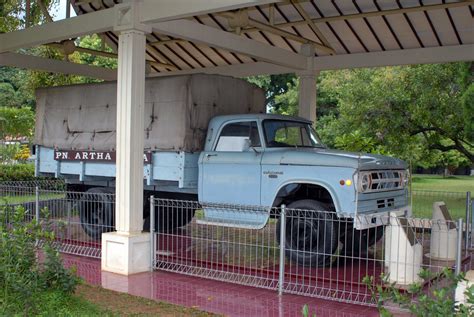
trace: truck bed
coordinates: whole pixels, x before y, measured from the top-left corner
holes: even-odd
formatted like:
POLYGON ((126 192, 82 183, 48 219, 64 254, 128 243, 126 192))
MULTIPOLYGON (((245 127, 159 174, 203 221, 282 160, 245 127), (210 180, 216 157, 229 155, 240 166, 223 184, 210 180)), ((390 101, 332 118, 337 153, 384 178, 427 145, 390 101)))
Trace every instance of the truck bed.
MULTIPOLYGON (((155 151, 151 153, 151 162, 144 163, 144 183, 145 189, 181 192, 188 193, 197 193, 198 171, 198 163, 199 153, 195 153, 180 151, 175 152, 171 151, 155 151)), ((61 178, 71 183, 98 184, 102 182, 108 186, 112 186, 115 179, 116 168, 114 162, 85 161, 79 160, 55 160, 54 153, 54 149, 42 146, 36 146, 36 176, 53 176, 57 178, 61 178)))

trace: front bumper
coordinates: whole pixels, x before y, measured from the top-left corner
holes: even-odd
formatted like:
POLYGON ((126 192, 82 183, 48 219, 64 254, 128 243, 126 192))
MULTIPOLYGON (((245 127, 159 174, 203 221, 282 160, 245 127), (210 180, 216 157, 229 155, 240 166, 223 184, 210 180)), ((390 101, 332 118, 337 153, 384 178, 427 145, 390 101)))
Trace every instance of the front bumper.
POLYGON ((360 230, 386 225, 390 223, 390 217, 412 217, 412 210, 411 206, 405 206, 400 208, 396 209, 390 211, 364 214, 359 214, 354 217, 354 225, 355 229, 360 230))

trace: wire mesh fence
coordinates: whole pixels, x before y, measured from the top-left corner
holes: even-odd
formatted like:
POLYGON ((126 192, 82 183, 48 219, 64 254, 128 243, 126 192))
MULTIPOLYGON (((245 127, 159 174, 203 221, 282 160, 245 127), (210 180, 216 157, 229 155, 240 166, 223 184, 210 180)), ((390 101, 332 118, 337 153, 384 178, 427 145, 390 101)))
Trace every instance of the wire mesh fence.
POLYGON ((59 251, 66 253, 97 258, 101 258, 101 233, 114 230, 115 207, 115 195, 111 193, 105 193, 101 191, 77 192, 41 188, 36 185, 41 185, 45 188, 63 188, 60 182, 49 182, 45 183, 31 182, 33 183, 14 184, 19 186, 13 186, 9 184, 0 183, 0 209, 5 215, 5 222, 19 212, 23 213, 24 221, 37 221, 45 224, 54 234, 55 244, 59 251))
MULTIPOLYGON (((149 221, 153 267, 157 269, 285 292, 354 303, 376 305, 377 299, 372 292, 373 288, 393 283, 404 290, 413 282, 421 283, 426 290, 432 289, 439 279, 420 280, 419 273, 425 270, 435 274, 447 267, 458 271, 470 262, 467 260, 469 244, 459 243, 460 239, 468 240, 472 226, 442 217, 437 220, 426 220, 433 215, 433 201, 447 200, 447 209, 452 213, 452 200, 460 203, 461 194, 448 193, 441 197, 434 192, 416 192, 413 201, 424 199, 423 206, 431 212, 424 218, 401 218, 385 214, 376 218, 359 215, 357 221, 349 216, 328 211, 311 209, 268 208, 255 206, 204 204, 193 201, 183 201, 164 199, 153 199, 149 221), (364 230, 356 229, 354 223, 378 225, 364 230)), ((54 231, 56 244, 59 250, 66 253, 101 258, 101 234, 114 230, 115 216, 115 196, 112 189, 95 187, 85 192, 68 191, 62 181, 36 181, 32 182, 0 182, 0 211, 12 216, 16 208, 24 209, 24 221, 48 220, 48 228, 54 231)), ((462 196, 463 204, 466 204, 466 196, 462 196)))
MULTIPOLYGON (((448 220, 433 220, 397 217, 385 214, 377 219, 379 226, 361 230, 355 229, 353 218, 336 216, 334 212, 285 208, 257 209, 251 206, 241 206, 200 204, 196 202, 161 199, 155 199, 153 203, 157 216, 153 230, 157 231, 152 249, 154 260, 153 265, 157 269, 246 285, 278 290, 284 293, 290 293, 348 302, 375 305, 378 300, 372 291, 375 287, 392 284, 401 289, 407 289, 412 283, 422 283, 427 290, 434 285, 436 275, 445 268, 458 269, 466 259, 458 247, 458 242, 462 237, 462 224, 448 220), (248 219, 261 215, 265 212, 270 218, 263 228, 250 227, 248 219), (421 271, 432 272, 430 280, 420 280, 421 271), (226 219, 233 219, 230 223, 219 219, 218 213, 225 214, 226 219)), ((360 219, 363 223, 373 223, 372 219, 360 219)))
POLYGON ((432 214, 432 207, 434 202, 441 201, 445 202, 449 209, 453 219, 457 219, 462 218, 466 221, 466 192, 452 192, 438 191, 418 190, 414 190, 411 192, 412 198, 412 202, 413 216, 417 218, 431 218, 432 214))

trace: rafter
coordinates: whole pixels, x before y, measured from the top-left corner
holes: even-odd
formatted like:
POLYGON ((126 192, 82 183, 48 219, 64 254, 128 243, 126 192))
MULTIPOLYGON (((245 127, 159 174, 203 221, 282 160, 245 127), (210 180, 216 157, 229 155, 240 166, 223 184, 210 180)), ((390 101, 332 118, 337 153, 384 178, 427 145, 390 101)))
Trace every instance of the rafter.
POLYGON ((70 74, 79 75, 107 80, 115 80, 117 72, 116 70, 107 68, 74 63, 66 61, 57 60, 15 53, 0 53, 0 65, 5 66, 17 67, 21 68, 37 70, 56 73, 70 74))
MULTIPOLYGON (((123 9, 123 4, 119 9, 115 6, 111 8, 85 14, 79 16, 8 33, 0 34, 0 52, 12 51, 21 48, 26 48, 47 43, 55 42, 85 35, 105 32, 113 29, 115 25, 117 10, 121 9, 123 9)), ((144 0, 141 6, 141 11, 140 22, 144 24, 170 20, 198 15, 204 12, 208 13, 213 12, 230 10, 278 2, 278 0, 202 0, 198 1, 180 0, 164 0, 160 1, 158 6, 155 0, 144 0)))
POLYGON ((250 26, 257 30, 264 31, 278 35, 297 42, 305 44, 308 43, 313 45, 320 50, 332 54, 336 53, 330 46, 316 42, 306 38, 302 37, 269 24, 263 23, 253 19, 249 17, 246 11, 240 11, 238 12, 225 12, 218 14, 221 16, 226 17, 229 21, 230 26, 235 28, 237 32, 236 33, 247 30, 242 28, 250 26))
POLYGON ((254 40, 248 39, 232 33, 224 31, 188 20, 173 20, 175 21, 162 22, 151 25, 156 32, 170 36, 187 40, 196 43, 203 43, 212 47, 220 48, 229 51, 242 54, 253 57, 261 61, 265 61, 284 66, 300 69, 305 69, 307 65, 306 57, 300 55, 281 48, 271 46, 254 40))
MULTIPOLYGON (((438 4, 427 5, 412 7, 385 10, 368 12, 353 14, 334 16, 327 17, 321 18, 311 18, 311 21, 316 24, 321 23, 340 21, 344 20, 361 19, 371 17, 375 17, 393 15, 408 13, 428 11, 436 10, 440 10, 452 8, 463 7, 471 5, 474 5, 474 0, 464 0, 466 1, 453 2, 438 4)), ((299 21, 291 22, 274 23, 274 27, 289 27, 302 25, 306 25, 308 22, 304 19, 299 21)), ((250 28, 246 28, 241 31, 244 33, 248 33, 257 31, 258 29, 254 27, 250 28)))
MULTIPOLYGON (((100 56, 104 57, 117 59, 118 58, 118 54, 116 53, 103 51, 87 48, 82 47, 75 45, 71 50, 96 56, 100 56)), ((156 67, 162 68, 173 71, 177 70, 177 68, 171 64, 163 63, 158 62, 147 57, 146 61, 147 63, 156 67)), ((50 46, 60 50, 64 50, 64 45, 61 43, 51 43, 46 45, 50 46)), ((65 54, 69 54, 73 53, 72 51, 70 52, 65 52, 65 54)))
POLYGON ((291 2, 300 15, 303 17, 309 27, 318 37, 324 45, 325 47, 330 48, 333 52, 334 54, 334 51, 329 42, 319 29, 311 19, 309 15, 303 8, 299 3, 298 1, 292 0, 291 1, 291 2))

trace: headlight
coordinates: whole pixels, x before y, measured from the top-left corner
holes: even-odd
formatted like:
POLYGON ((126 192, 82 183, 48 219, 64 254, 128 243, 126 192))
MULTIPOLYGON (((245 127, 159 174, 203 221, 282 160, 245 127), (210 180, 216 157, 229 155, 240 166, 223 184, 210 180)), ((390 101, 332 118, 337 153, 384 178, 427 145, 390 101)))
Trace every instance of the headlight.
POLYGON ((409 182, 410 176, 409 170, 406 170, 400 173, 401 175, 401 184, 403 188, 407 186, 409 182))
POLYGON ((358 176, 358 187, 357 187, 359 192, 365 192, 370 189, 371 189, 371 182, 372 184, 371 174, 369 173, 360 173, 358 176))

